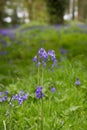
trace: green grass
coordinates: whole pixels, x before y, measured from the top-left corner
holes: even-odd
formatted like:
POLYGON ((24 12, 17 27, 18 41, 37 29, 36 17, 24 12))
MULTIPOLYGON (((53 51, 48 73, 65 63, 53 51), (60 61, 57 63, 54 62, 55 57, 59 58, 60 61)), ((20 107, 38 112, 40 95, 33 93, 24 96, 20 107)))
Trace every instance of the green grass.
POLYGON ((37 100, 35 96, 35 91, 37 84, 37 68, 33 62, 32 63, 32 58, 36 55, 37 51, 42 47, 46 49, 47 51, 51 49, 55 50, 56 56, 58 60, 58 65, 51 71, 47 66, 44 70, 44 86, 43 90, 45 95, 43 99, 44 105, 44 130, 87 130, 87 46, 87 34, 82 31, 78 28, 71 27, 67 29, 58 30, 50 26, 45 28, 46 27, 38 27, 34 29, 28 29, 21 32, 19 31, 27 27, 23 26, 18 29, 16 34, 16 38, 14 39, 13 44, 9 44, 11 43, 10 39, 6 47, 1 46, 0 50, 2 50, 10 52, 6 55, 0 56, 0 91, 4 91, 9 90, 9 97, 22 90, 29 94, 28 100, 24 101, 21 107, 16 101, 14 106, 11 108, 8 103, 10 99, 10 97, 7 102, 0 103, 0 130, 4 130, 3 120, 5 121, 7 129, 5 130, 41 130, 41 100, 37 100), (63 56, 60 52, 61 46, 69 52, 63 56), (75 82, 77 77, 80 79, 81 85, 77 86, 76 87, 75 82), (53 93, 50 90, 52 86, 55 86, 57 92, 53 93), (10 111, 10 116, 8 115, 10 111), (62 62, 59 60, 62 59, 62 62))

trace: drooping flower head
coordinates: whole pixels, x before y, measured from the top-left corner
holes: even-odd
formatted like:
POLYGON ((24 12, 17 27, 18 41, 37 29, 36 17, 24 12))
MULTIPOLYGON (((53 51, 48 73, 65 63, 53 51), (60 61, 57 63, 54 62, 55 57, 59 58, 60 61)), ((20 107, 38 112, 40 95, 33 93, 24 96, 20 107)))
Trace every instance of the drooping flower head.
POLYGON ((48 56, 49 55, 53 58, 55 58, 55 54, 54 50, 49 50, 48 52, 48 56))
POLYGON ((38 59, 36 55, 33 59, 33 62, 38 62, 38 59))
POLYGON ((25 94, 24 91, 20 91, 19 94, 15 94, 12 98, 12 102, 14 100, 18 100, 18 103, 21 105, 25 99, 26 101, 28 97, 28 94, 25 94))
POLYGON ((44 95, 42 91, 42 87, 40 86, 39 85, 36 89, 36 98, 41 99, 44 95))
POLYGON ((49 50, 48 53, 49 57, 50 56, 53 63, 52 66, 53 67, 56 65, 57 61, 55 54, 55 51, 53 50, 49 50))
POLYGON ((48 59, 48 55, 44 48, 42 48, 38 51, 38 55, 41 60, 47 60, 48 59))

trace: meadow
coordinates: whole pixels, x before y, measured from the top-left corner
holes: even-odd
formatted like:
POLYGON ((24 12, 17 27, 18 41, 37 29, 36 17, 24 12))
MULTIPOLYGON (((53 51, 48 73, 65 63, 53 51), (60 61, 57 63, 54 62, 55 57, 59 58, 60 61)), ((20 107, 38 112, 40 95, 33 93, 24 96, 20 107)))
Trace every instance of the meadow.
POLYGON ((14 35, 10 37, 4 35, 0 35, 0 113, 0 130, 87 130, 87 72, 87 28, 80 28, 75 26, 65 27, 58 28, 57 26, 39 25, 32 26, 24 25, 14 30, 14 35), (43 67, 40 66, 33 62, 34 57, 42 47, 47 51, 54 50, 57 61, 55 65, 56 66, 52 66, 52 61, 48 60, 47 64, 43 67), (42 88, 39 99, 36 94, 36 89, 38 86, 42 88), (18 97, 22 98, 19 101, 18 97), (44 69, 42 73, 42 68, 44 69))

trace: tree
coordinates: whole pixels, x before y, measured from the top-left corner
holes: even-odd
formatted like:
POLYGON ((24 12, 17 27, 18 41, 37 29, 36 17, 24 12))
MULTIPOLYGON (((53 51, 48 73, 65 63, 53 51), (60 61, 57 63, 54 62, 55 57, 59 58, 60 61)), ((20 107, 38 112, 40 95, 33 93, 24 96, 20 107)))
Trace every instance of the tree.
POLYGON ((2 25, 4 21, 3 22, 5 11, 4 13, 4 9, 6 2, 5 0, 0 0, 0 23, 1 27, 2 25))
POLYGON ((82 21, 85 21, 87 18, 87 0, 78 0, 78 19, 82 21))
POLYGON ((64 22, 63 18, 65 11, 67 5, 69 1, 67 0, 46 0, 48 13, 49 15, 49 20, 50 18, 49 22, 53 24, 58 24, 56 23, 62 24, 64 22))
POLYGON ((38 21, 42 19, 42 20, 46 18, 46 4, 44 0, 26 0, 26 3, 29 14, 29 17, 30 21, 36 20, 35 21, 37 20, 38 21))

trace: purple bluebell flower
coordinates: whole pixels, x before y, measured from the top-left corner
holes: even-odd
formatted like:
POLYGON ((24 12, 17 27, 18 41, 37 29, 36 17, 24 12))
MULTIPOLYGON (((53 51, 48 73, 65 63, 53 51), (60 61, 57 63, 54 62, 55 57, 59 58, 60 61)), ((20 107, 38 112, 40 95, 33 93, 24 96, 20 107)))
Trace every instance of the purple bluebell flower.
POLYGON ((54 50, 49 50, 48 53, 49 57, 50 55, 53 62, 52 67, 54 67, 56 65, 57 61, 57 59, 56 59, 54 50))
POLYGON ((7 91, 4 93, 8 95, 9 92, 7 91))
POLYGON ((19 94, 15 94, 12 98, 12 100, 17 100, 19 98, 19 94))
POLYGON ((48 55, 44 48, 41 48, 38 52, 38 54, 39 58, 43 60, 43 59, 46 60, 48 59, 48 55))
POLYGON ((33 59, 33 62, 38 62, 38 59, 36 55, 33 59))
POLYGON ((57 60, 55 59, 52 65, 52 67, 56 66, 57 62, 57 60))
POLYGON ((77 78, 75 84, 75 85, 79 86, 81 84, 79 80, 79 78, 77 78))
POLYGON ((4 92, 0 92, 0 102, 3 102, 7 100, 8 98, 7 94, 8 96, 8 91, 4 92))
POLYGON ((53 62, 57 61, 56 60, 55 54, 54 50, 49 50, 48 53, 49 56, 51 56, 53 62))
POLYGON ((34 62, 37 62, 37 66, 38 66, 42 63, 43 66, 46 66, 46 62, 48 58, 48 55, 44 48, 42 48, 38 51, 37 56, 36 55, 33 59, 34 62))
POLYGON ((37 62, 37 66, 41 64, 42 64, 45 68, 46 64, 46 63, 49 59, 50 56, 52 61, 53 61, 53 65, 51 66, 55 66, 55 65, 57 61, 56 59, 54 50, 49 50, 48 53, 46 52, 44 48, 41 48, 38 52, 37 54, 33 59, 34 62, 37 62), (38 64, 39 62, 40 64, 38 64))
POLYGON ((2 102, 7 101, 8 97, 6 96, 2 97, 0 97, 0 102, 2 102))
POLYGON ((36 89, 36 98, 41 99, 44 95, 42 92, 42 87, 40 86, 39 85, 36 89))
POLYGON ((51 92, 55 92, 56 90, 55 86, 54 88, 53 86, 51 89, 51 92))
POLYGON ((21 105, 23 102, 23 101, 27 99, 28 95, 29 94, 24 94, 23 96, 19 96, 18 99, 19 104, 21 105))
POLYGON ((18 102, 21 106, 23 102, 23 101, 27 99, 28 98, 28 94, 26 94, 22 91, 20 91, 19 94, 15 94, 12 98, 12 102, 14 100, 18 100, 18 102))
POLYGON ((5 96, 3 97, 3 101, 5 101, 9 98, 6 96, 5 96))
POLYGON ((52 56, 50 57, 55 57, 55 53, 54 50, 49 50, 48 53, 48 55, 52 56))
POLYGON ((53 62, 57 62, 57 61, 55 56, 52 56, 52 60, 53 62))

